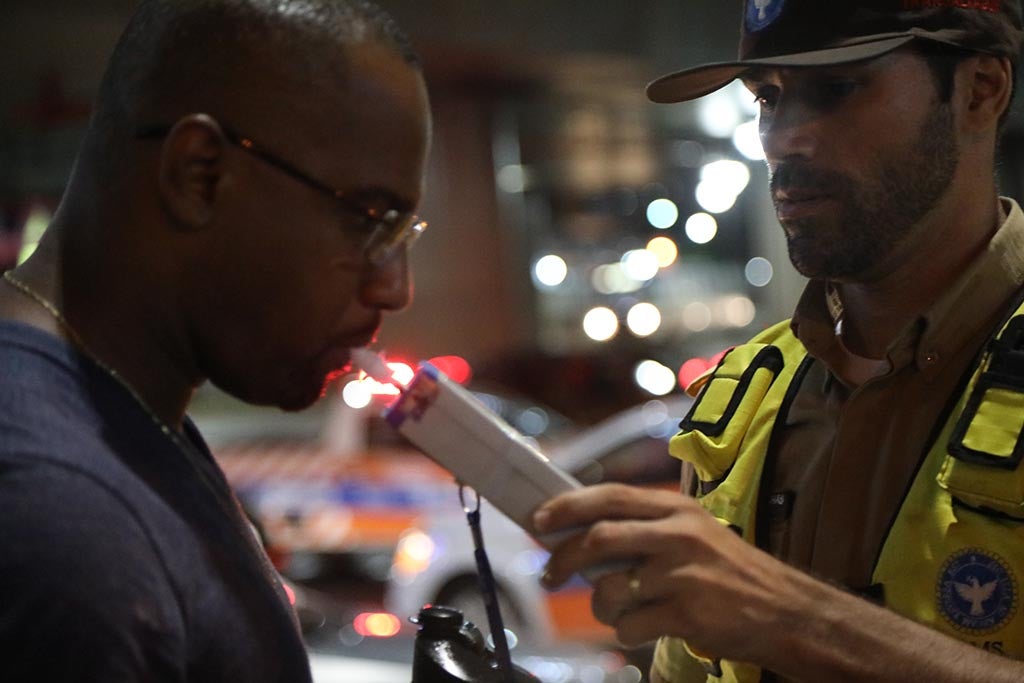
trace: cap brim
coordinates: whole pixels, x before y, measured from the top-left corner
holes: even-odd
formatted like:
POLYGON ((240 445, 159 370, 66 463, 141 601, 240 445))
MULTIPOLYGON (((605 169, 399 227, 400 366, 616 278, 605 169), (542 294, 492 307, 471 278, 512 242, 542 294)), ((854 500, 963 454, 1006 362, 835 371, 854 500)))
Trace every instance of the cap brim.
POLYGON ((652 82, 646 88, 647 98, 656 103, 672 103, 690 100, 706 95, 719 89, 753 67, 810 67, 834 65, 860 61, 883 55, 896 49, 919 37, 908 33, 825 49, 765 58, 708 64, 663 76, 652 82))

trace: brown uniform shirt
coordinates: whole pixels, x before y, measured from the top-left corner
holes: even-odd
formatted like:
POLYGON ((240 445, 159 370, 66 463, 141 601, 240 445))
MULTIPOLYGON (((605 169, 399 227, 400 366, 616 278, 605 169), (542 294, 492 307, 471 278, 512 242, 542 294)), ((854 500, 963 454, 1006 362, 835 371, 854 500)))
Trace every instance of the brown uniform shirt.
POLYGON ((867 589, 884 540, 921 462, 987 339, 993 334, 1024 283, 1024 214, 1013 200, 1003 200, 1008 217, 984 251, 940 299, 903 332, 890 347, 878 375, 852 388, 838 379, 851 358, 836 337, 822 282, 810 281, 798 305, 792 324, 795 333, 816 360, 804 379, 786 417, 769 477, 774 503, 769 535, 772 554, 821 578, 858 590, 867 589))
MULTIPOLYGON (((793 330, 814 359, 784 420, 784 427, 765 469, 772 501, 769 528, 769 550, 777 557, 820 578, 858 590, 867 589, 885 538, 922 460, 956 399, 985 342, 994 334, 1024 285, 1024 213, 1013 200, 1002 200, 1008 217, 986 249, 939 299, 897 338, 875 376, 846 386, 838 377, 864 376, 864 365, 854 361, 836 337, 823 282, 809 282, 793 316, 793 330)), ((703 680, 703 673, 683 667, 679 681, 703 680)), ((694 490, 693 468, 684 467, 684 490, 694 490)), ((762 682, 779 683, 786 679, 765 671, 762 682)), ((663 664, 658 670, 664 680, 673 681, 663 664)), ((660 644, 654 661, 669 655, 660 644)))

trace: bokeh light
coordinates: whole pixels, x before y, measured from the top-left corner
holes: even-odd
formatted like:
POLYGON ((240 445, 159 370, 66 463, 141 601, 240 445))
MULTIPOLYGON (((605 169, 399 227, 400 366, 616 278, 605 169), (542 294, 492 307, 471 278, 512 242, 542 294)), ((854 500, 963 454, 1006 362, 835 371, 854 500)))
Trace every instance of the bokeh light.
POLYGON ((648 337, 660 328, 662 321, 662 316, 660 311, 654 304, 644 302, 634 305, 628 312, 626 320, 627 326, 632 333, 639 337, 648 337))
POLYGON ((357 409, 365 408, 371 403, 373 396, 370 386, 365 382, 358 380, 352 380, 345 384, 342 390, 342 397, 345 404, 352 408, 357 409))
POLYGON ((398 634, 401 629, 401 621, 397 616, 387 613, 360 613, 353 621, 353 626, 356 632, 363 636, 382 638, 387 638, 398 634))
POLYGON ((626 252, 623 256, 621 262, 623 270, 628 277, 639 282, 645 282, 654 278, 660 269, 658 258, 654 253, 644 249, 637 249, 626 252))
POLYGON ((637 385, 644 390, 656 396, 663 396, 672 392, 676 385, 676 373, 666 366, 654 360, 644 360, 637 365, 634 375, 637 385))
POLYGON ((727 299, 723 302, 722 310, 724 318, 724 322, 728 325, 739 328, 745 327, 751 324, 756 316, 756 306, 750 299, 744 296, 735 296, 727 299))
POLYGON ((685 231, 688 238, 696 244, 707 244, 717 236, 718 228, 717 220, 712 215, 705 213, 696 213, 689 217, 685 225, 685 231))
POLYGON ((616 314, 610 309, 606 307, 596 307, 587 312, 583 320, 583 328, 586 335, 594 341, 603 342, 608 341, 617 335, 619 328, 619 324, 616 314))
POLYGON ((701 169, 700 180, 695 193, 696 198, 701 207, 711 213, 723 213, 731 209, 735 204, 738 197, 749 184, 750 180, 750 171, 744 162, 727 159, 723 159, 708 163, 701 169))
POLYGON ((568 268, 566 262, 559 256, 552 254, 548 254, 541 258, 535 263, 533 272, 535 281, 544 286, 549 287, 556 287, 564 282, 568 273, 568 268))
POLYGON ((679 252, 677 244, 671 238, 663 236, 659 236, 650 240, 646 246, 646 250, 654 254, 660 268, 667 268, 677 261, 679 252))
POLYGON ((758 120, 752 120, 737 127, 733 134, 733 143, 737 150, 746 158, 752 161, 764 161, 765 155, 759 134, 758 120))
POLYGON ((742 121, 742 114, 732 93, 728 90, 722 89, 696 101, 697 109, 698 124, 705 133, 715 138, 729 138, 735 129, 742 121))
POLYGON ((601 265, 595 268, 591 277, 591 284, 596 291, 602 294, 614 294, 634 292, 642 288, 643 282, 633 279, 627 275, 621 263, 601 265))
POLYGON ((396 547, 392 569, 405 575, 416 575, 426 570, 429 566, 435 552, 436 545, 429 535, 418 529, 409 529, 402 534, 396 547))
POLYGON ((504 192, 511 194, 521 193, 526 189, 527 183, 527 173, 523 166, 516 164, 511 164, 503 167, 498 171, 496 179, 498 187, 504 192))
POLYGON ((709 306, 702 302, 693 302, 684 307, 682 314, 684 326, 694 332, 700 332, 706 330, 711 325, 712 319, 712 313, 709 306))
POLYGON ((763 257, 754 257, 748 261, 745 267, 745 278, 752 286, 759 287, 763 287, 769 284, 773 278, 774 272, 773 266, 769 260, 763 257))
POLYGON ((468 383, 472 377, 472 369, 468 362, 460 356, 451 355, 431 358, 428 362, 439 370, 450 379, 455 382, 463 385, 468 383))
POLYGON ((665 198, 661 198, 653 201, 648 205, 646 213, 648 222, 654 227, 660 229, 667 229, 676 224, 679 218, 679 210, 675 203, 670 200, 665 198))

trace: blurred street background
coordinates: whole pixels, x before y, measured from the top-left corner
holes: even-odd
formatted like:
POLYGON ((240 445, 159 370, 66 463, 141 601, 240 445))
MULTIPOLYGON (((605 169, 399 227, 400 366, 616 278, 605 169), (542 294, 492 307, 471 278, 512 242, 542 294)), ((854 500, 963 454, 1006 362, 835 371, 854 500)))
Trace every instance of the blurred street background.
MULTIPOLYGON (((680 386, 707 368, 717 353, 789 314, 803 284, 792 268, 769 200, 752 96, 737 84, 698 102, 673 106, 648 103, 643 86, 659 74, 702 61, 734 58, 741 3, 730 0, 382 0, 422 55, 433 107, 435 135, 422 214, 431 227, 411 254, 417 295, 409 311, 386 319, 379 346, 395 363, 435 362, 587 483, 612 479, 672 488, 679 473, 663 446, 687 406, 680 386)), ((469 543, 452 480, 389 431, 378 417, 387 390, 354 376, 339 377, 319 406, 295 415, 243 406, 208 386, 199 391, 192 411, 295 592, 320 681, 408 681, 414 628, 407 620, 422 602, 445 600, 472 614, 476 580, 462 560, 469 543)), ((55 209, 85 127, 102 68, 134 4, 129 0, 0 0, 0 270, 11 267, 31 249, 55 209)), ((523 534, 494 520, 489 547, 502 557, 499 581, 507 619, 518 636, 514 657, 547 682, 637 683, 644 678, 647 652, 618 650, 611 633, 590 620, 585 584, 547 596, 535 584, 545 556, 523 534)), ((1003 139, 1002 193, 1022 197, 1024 122, 1018 102, 1003 139)))

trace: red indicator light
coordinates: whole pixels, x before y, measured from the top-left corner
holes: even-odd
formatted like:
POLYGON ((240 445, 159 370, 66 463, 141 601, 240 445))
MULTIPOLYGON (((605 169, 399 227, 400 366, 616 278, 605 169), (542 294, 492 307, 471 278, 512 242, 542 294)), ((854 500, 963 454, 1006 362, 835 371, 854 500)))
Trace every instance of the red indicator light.
POLYGON ((453 381, 463 385, 469 382, 472 376, 472 370, 468 362, 461 357, 451 355, 437 357, 430 359, 429 363, 435 367, 453 381))

